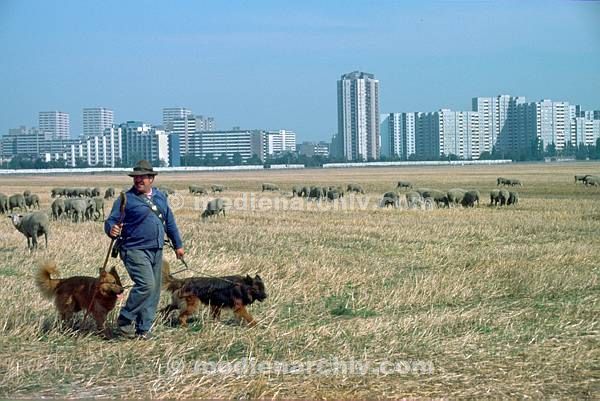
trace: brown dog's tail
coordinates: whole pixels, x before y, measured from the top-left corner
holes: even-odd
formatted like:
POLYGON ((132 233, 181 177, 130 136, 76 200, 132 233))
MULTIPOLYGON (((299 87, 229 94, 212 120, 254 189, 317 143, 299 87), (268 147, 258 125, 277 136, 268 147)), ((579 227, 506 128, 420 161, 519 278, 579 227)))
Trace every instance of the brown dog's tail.
POLYGON ((53 274, 58 274, 58 270, 55 262, 51 261, 47 261, 39 269, 35 278, 35 282, 38 288, 43 295, 48 298, 52 298, 57 287, 61 280, 59 279, 52 279, 51 276, 53 274))
POLYGON ((183 284, 183 280, 173 277, 170 273, 170 266, 167 261, 163 259, 162 272, 162 287, 170 292, 173 292, 181 288, 183 284))

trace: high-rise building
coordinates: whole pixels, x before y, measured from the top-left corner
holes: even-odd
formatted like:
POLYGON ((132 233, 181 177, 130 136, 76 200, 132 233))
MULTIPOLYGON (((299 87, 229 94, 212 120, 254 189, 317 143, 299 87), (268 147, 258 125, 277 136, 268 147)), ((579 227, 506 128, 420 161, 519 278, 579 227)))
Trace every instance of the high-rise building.
POLYGON ((553 144, 557 150, 562 150, 571 139, 571 127, 570 108, 568 102, 556 102, 546 99, 535 103, 536 107, 536 133, 538 138, 542 140, 545 148, 549 145, 553 144))
POLYGON ((378 160, 380 147, 379 140, 380 135, 379 114, 379 81, 371 74, 363 72, 355 71, 350 73, 342 75, 341 79, 337 81, 338 95, 338 132, 335 138, 338 142, 334 148, 348 161, 365 161, 369 159, 378 160))
POLYGON ((496 97, 477 97, 472 99, 472 111, 479 112, 480 134, 479 154, 486 152, 492 152, 495 146, 497 151, 502 152, 507 152, 516 151, 519 143, 517 136, 517 106, 525 103, 525 98, 520 96, 515 97, 508 95, 500 95, 496 97))
POLYGON ((68 113, 57 111, 47 111, 45 112, 39 112, 39 130, 44 133, 50 133, 53 139, 69 139, 70 135, 70 119, 68 113))
POLYGON ((171 122, 175 119, 179 118, 183 118, 192 114, 192 111, 186 108, 180 107, 174 107, 170 108, 163 108, 163 127, 166 132, 171 132, 172 128, 171 122))
POLYGON ((440 156, 440 128, 439 126, 440 120, 438 112, 417 112, 415 115, 415 155, 418 160, 438 160, 440 156))
POLYGON ((589 146, 592 145, 596 145, 596 141, 600 138, 600 119, 594 119, 587 117, 576 117, 572 122, 571 128, 572 132, 571 137, 571 141, 574 146, 585 145, 589 146))
POLYGON ((388 114, 381 114, 380 119, 381 147, 381 156, 392 157, 397 157, 403 160, 407 160, 411 155, 415 153, 415 123, 416 113, 390 113, 388 114))
POLYGON ((112 110, 105 108, 83 108, 83 136, 86 137, 103 135, 107 128, 111 128, 114 122, 114 114, 112 110))
POLYGON ((439 124, 440 156, 447 156, 454 155, 461 159, 478 159, 480 155, 480 134, 479 130, 480 126, 479 112, 453 111, 446 109, 439 110, 439 124))

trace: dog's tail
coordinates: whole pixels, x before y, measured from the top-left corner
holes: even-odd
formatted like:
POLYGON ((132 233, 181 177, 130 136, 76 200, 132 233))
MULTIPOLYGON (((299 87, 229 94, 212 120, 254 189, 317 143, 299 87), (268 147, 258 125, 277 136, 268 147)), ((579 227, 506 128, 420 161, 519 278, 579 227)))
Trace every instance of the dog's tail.
POLYGON ((162 287, 170 292, 173 292, 179 289, 183 286, 183 280, 176 278, 170 274, 170 266, 167 261, 163 259, 162 272, 162 287))
POLYGON ((58 274, 58 270, 55 261, 46 261, 40 268, 37 273, 35 278, 35 282, 38 288, 43 295, 48 298, 52 298, 57 287, 61 280, 59 279, 52 279, 51 276, 53 274, 58 274))

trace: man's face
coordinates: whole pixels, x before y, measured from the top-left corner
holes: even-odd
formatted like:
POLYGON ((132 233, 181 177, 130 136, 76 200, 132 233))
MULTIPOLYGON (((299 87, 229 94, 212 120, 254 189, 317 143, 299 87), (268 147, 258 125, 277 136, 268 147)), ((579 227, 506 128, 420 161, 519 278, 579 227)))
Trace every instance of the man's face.
POLYGON ((140 175, 138 176, 134 176, 133 179, 134 186, 137 191, 141 193, 147 193, 150 191, 152 184, 154 180, 154 176, 152 175, 140 175))

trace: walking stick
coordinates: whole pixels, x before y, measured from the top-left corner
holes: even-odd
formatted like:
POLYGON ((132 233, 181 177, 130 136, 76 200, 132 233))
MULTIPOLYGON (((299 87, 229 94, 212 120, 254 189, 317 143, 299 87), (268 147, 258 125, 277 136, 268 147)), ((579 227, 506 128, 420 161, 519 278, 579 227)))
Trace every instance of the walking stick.
MULTIPOLYGON (((122 223, 124 219, 125 213, 124 214, 126 203, 126 196, 124 192, 120 192, 120 215, 119 220, 117 224, 122 224, 122 223)), ((114 245, 116 238, 112 238, 105 259, 103 266, 101 271, 105 271, 106 267, 114 245)))

